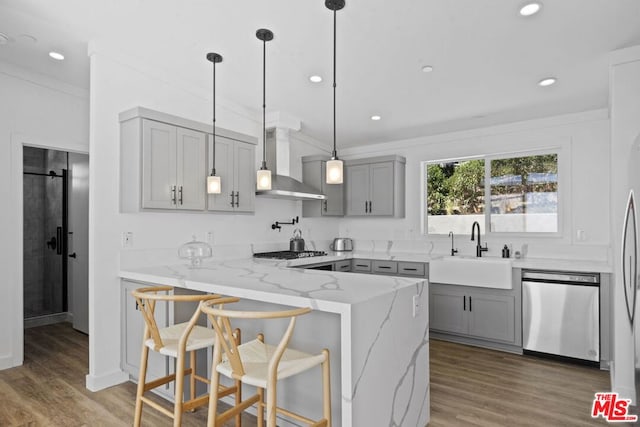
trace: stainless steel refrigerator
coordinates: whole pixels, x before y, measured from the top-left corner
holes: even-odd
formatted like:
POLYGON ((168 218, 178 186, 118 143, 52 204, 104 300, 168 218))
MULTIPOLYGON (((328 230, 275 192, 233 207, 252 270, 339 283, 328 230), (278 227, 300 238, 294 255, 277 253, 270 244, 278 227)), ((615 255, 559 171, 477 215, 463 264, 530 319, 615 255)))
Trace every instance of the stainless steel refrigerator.
POLYGON ((621 260, 621 274, 624 293, 626 312, 629 321, 633 331, 635 355, 634 357, 635 373, 636 408, 640 402, 640 370, 639 359, 640 353, 639 349, 640 343, 640 323, 636 317, 636 304, 638 297, 638 276, 637 272, 638 262, 638 242, 636 205, 633 188, 631 189, 628 198, 623 226, 622 237, 621 260))

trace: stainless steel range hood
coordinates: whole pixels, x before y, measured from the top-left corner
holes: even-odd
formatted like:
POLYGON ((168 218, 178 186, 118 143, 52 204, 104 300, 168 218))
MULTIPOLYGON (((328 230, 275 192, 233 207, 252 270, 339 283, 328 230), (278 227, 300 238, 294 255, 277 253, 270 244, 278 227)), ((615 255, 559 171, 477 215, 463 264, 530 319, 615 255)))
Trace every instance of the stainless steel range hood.
POLYGON ((324 200, 327 198, 320 190, 303 183, 289 176, 290 172, 289 164, 290 158, 290 143, 288 130, 284 129, 267 129, 267 139, 266 152, 267 165, 272 172, 272 190, 256 190, 256 196, 293 200, 324 200))
POLYGON ((323 200, 327 197, 318 190, 292 178, 284 175, 272 175, 272 190, 260 190, 256 191, 256 195, 266 197, 295 200, 323 200))

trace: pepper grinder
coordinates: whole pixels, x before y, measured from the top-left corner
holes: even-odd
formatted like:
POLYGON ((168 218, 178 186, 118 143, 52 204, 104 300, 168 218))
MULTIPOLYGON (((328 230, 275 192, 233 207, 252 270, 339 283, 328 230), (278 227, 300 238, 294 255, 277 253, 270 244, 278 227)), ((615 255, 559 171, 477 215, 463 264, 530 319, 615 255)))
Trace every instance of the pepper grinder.
POLYGON ((505 244, 502 250, 502 258, 510 258, 510 251, 507 245, 505 244))

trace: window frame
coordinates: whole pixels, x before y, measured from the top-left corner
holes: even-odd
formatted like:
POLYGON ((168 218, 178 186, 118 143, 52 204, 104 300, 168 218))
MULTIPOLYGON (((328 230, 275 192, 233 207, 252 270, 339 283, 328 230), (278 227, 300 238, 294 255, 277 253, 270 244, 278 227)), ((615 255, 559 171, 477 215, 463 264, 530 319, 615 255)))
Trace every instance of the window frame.
MULTIPOLYGON (((484 160, 484 183, 484 198, 485 202, 483 228, 483 234, 505 237, 528 237, 559 238, 564 237, 564 218, 566 205, 565 194, 569 194, 564 188, 569 182, 564 178, 568 172, 565 162, 565 154, 562 147, 551 147, 540 149, 486 154, 449 158, 421 161, 421 171, 422 201, 421 205, 422 215, 422 234, 426 236, 447 236, 447 232, 438 232, 434 233, 428 231, 428 206, 427 165, 474 160, 484 160), (487 203, 491 204, 491 164, 492 160, 537 156, 557 154, 558 180, 557 232, 499 232, 491 230, 491 209, 487 209, 487 203)), ((468 235, 472 234, 469 229, 468 235)))

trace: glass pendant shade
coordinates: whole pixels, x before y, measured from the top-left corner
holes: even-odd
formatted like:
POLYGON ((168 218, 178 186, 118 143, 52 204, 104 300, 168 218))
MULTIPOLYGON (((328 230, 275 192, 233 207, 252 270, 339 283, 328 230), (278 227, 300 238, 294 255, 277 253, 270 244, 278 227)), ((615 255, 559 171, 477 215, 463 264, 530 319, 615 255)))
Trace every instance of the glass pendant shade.
POLYGON ((259 169, 257 172, 257 189, 260 190, 271 190, 271 171, 267 169, 259 169))
POLYGON ((343 184, 343 160, 333 159, 326 162, 326 184, 343 184))
POLYGON ((207 193, 210 194, 220 194, 221 192, 221 180, 219 176, 208 176, 207 179, 207 193))

